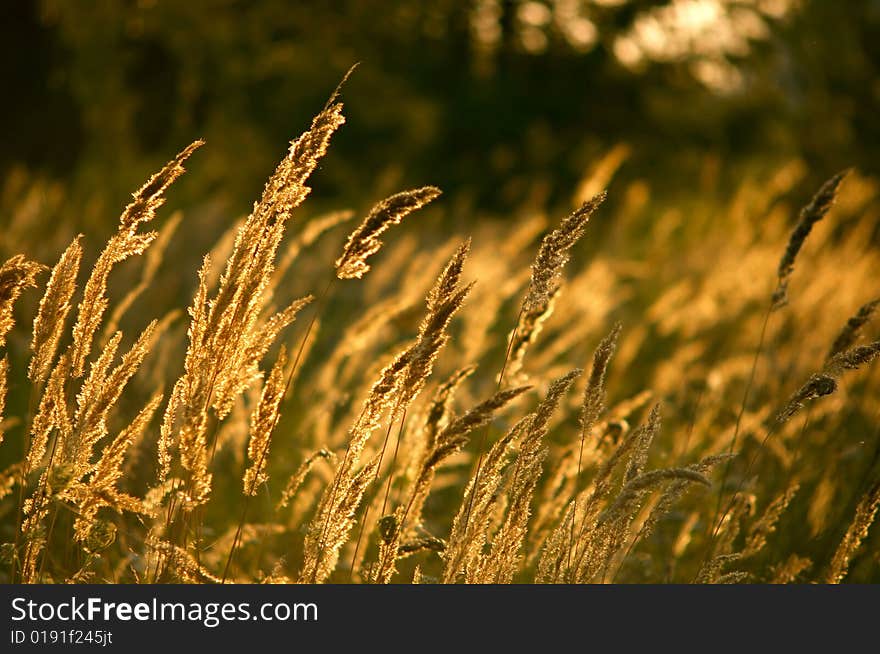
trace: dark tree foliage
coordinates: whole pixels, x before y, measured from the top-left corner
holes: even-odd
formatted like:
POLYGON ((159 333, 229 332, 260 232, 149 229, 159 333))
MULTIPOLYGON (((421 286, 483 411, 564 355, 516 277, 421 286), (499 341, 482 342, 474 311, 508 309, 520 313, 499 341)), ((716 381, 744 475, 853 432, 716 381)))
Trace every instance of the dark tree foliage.
POLYGON ((111 203, 124 196, 134 169, 146 171, 195 136, 209 141, 197 179, 204 187, 234 178, 239 186, 216 189, 241 210, 278 155, 277 144, 303 128, 332 85, 353 62, 363 62, 350 84, 349 120, 316 193, 361 197, 377 184, 431 182, 451 192, 467 189, 479 204, 501 211, 520 204, 526 191, 516 180, 552 179, 550 194, 570 189, 588 164, 606 148, 621 141, 634 145, 627 175, 664 168, 674 172, 669 189, 692 177, 708 151, 732 165, 757 159, 767 166, 791 156, 804 156, 818 180, 837 168, 854 164, 871 173, 877 168, 880 49, 880 2, 802 0, 783 19, 765 15, 766 36, 750 39, 750 51, 721 56, 742 77, 740 87, 726 91, 708 87, 693 75, 699 52, 625 67, 615 53, 615 41, 647 16, 675 3, 671 0, 577 1, 570 3, 592 26, 585 45, 568 34, 560 3, 446 0, 437 2, 358 0, 327 2, 108 0, 88 6, 56 0, 3 3, 4 81, 15 90, 2 106, 8 134, 0 160, 4 170, 17 163, 87 183, 99 177, 111 203), (483 25, 493 37, 487 46, 476 17, 481 6, 491 6, 483 25), (374 170, 375 161, 396 161, 399 168, 374 170))

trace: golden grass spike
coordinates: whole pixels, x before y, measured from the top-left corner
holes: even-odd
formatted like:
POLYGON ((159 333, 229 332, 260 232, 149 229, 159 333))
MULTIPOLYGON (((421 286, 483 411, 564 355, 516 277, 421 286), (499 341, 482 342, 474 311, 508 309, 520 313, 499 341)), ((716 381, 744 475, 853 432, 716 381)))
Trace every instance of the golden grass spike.
POLYGON ((400 192, 376 204, 362 223, 349 237, 342 254, 335 263, 338 278, 342 279, 361 278, 370 268, 367 259, 378 251, 383 246, 378 237, 393 225, 399 224, 404 217, 432 201, 442 193, 437 187, 427 186, 421 188, 400 192))
POLYGON ((471 365, 457 370, 443 383, 437 388, 425 413, 424 424, 421 430, 425 444, 425 452, 430 451, 435 445, 437 434, 447 426, 451 404, 459 387, 475 372, 477 366, 471 365))
POLYGON ((287 358, 286 348, 282 346, 275 363, 264 385, 260 400, 252 415, 247 455, 251 465, 246 469, 243 479, 244 494, 254 496, 260 486, 268 480, 266 470, 268 453, 273 430, 277 422, 280 406, 284 393, 284 375, 287 358))
POLYGON ((527 438, 540 439, 546 434, 548 422, 557 408, 563 396, 574 382, 583 372, 581 368, 576 368, 565 375, 552 381, 544 398, 536 410, 528 429, 527 438))
POLYGON ((878 481, 863 495, 856 509, 855 515, 832 558, 829 569, 825 579, 827 583, 840 583, 846 576, 852 559, 867 536, 870 528, 880 508, 880 481, 878 481))
POLYGON ((841 182, 850 171, 846 170, 838 173, 824 183, 808 204, 801 210, 798 222, 790 236, 788 244, 778 266, 777 274, 778 280, 772 299, 772 309, 776 310, 787 304, 788 299, 787 294, 788 285, 793 272, 796 258, 806 239, 817 222, 823 219, 833 205, 841 182))
POLYGON ((623 564, 625 558, 642 534, 640 531, 631 541, 632 526, 645 498, 651 493, 665 484, 679 485, 696 483, 709 488, 710 482, 703 474, 692 468, 667 468, 642 473, 624 485, 612 503, 600 514, 590 538, 598 547, 589 554, 587 570, 577 569, 577 576, 582 579, 591 577, 600 572, 602 581, 610 578, 611 582, 616 574, 610 568, 616 557, 620 560, 618 571, 623 564))
POLYGON ((650 446, 660 429, 661 417, 661 406, 658 402, 652 409, 650 413, 646 424, 637 430, 638 437, 635 442, 632 453, 630 456, 624 476, 624 481, 628 482, 641 475, 647 462, 648 452, 650 446))
MULTIPOLYGON (((429 493, 436 469, 444 460, 461 449, 467 441, 467 435, 474 430, 488 423, 500 409, 530 388, 526 386, 514 389, 500 391, 487 400, 479 404, 462 416, 450 422, 436 438, 432 438, 425 450, 423 458, 405 504, 397 508, 392 516, 386 516, 380 520, 379 526, 393 518, 393 529, 387 529, 380 543, 380 556, 374 580, 379 583, 389 583, 394 570, 394 564, 403 547, 402 540, 406 533, 408 518, 415 523, 419 522, 424 503, 429 493)), ((464 377, 463 371, 459 371, 441 390, 449 390, 464 377)), ((434 539, 430 542, 436 544, 434 539)))
POLYGON ((26 460, 26 470, 37 470, 45 455, 49 436, 53 429, 58 429, 60 433, 59 438, 65 440, 72 430, 72 424, 68 413, 67 402, 64 390, 64 385, 67 379, 70 367, 69 356, 64 354, 51 371, 31 427, 30 442, 26 460))
POLYGON ((111 338, 98 356, 93 362, 77 396, 77 409, 74 416, 75 426, 82 432, 95 427, 100 420, 102 413, 95 400, 100 394, 108 391, 112 392, 117 389, 110 389, 106 383, 110 367, 113 362, 122 339, 122 332, 117 331, 111 338))
POLYGON ((557 228, 544 237, 535 260, 531 267, 531 274, 529 288, 520 310, 519 317, 508 346, 508 355, 502 372, 499 376, 499 383, 504 380, 500 377, 507 371, 512 377, 521 372, 525 355, 529 347, 537 338, 545 321, 549 319, 554 309, 554 303, 560 291, 562 270, 570 257, 570 249, 578 242, 585 232, 588 220, 607 196, 603 191, 586 202, 578 209, 565 218, 557 228))
POLYGON ((155 540, 147 544, 153 549, 164 556, 168 569, 180 583, 194 583, 198 584, 209 583, 219 584, 222 580, 199 564, 192 555, 183 548, 164 540, 155 540))
MULTIPOLYGON (((471 289, 473 284, 459 288, 463 266, 470 247, 469 239, 458 248, 439 276, 427 297, 427 312, 420 325, 416 342, 408 350, 410 358, 403 371, 397 398, 389 416, 389 430, 381 447, 376 472, 377 480, 388 442, 391 426, 400 415, 401 425, 397 435, 387 476, 387 482, 382 505, 383 512, 387 505, 394 475, 406 411, 424 386, 433 369, 433 363, 442 348, 448 340, 447 328, 455 312, 460 308, 471 289)), ((393 539, 390 548, 386 548, 384 566, 380 564, 378 570, 388 570, 396 556, 396 545, 400 539, 393 539)), ((356 557, 369 513, 369 505, 364 514, 355 547, 356 557)))
POLYGON ((164 203, 163 194, 172 183, 185 172, 182 164, 200 147, 206 143, 202 140, 196 140, 181 151, 158 172, 151 177, 140 189, 133 194, 133 200, 125 209, 120 218, 120 229, 134 231, 139 224, 148 222, 154 218, 156 210, 164 203))
POLYGON ((0 268, 0 347, 4 347, 6 343, 6 336, 14 324, 13 311, 14 304, 24 289, 31 287, 36 287, 36 276, 46 268, 35 262, 27 260, 25 256, 19 254, 8 259, 0 268))
MULTIPOLYGON (((546 427, 546 421, 579 370, 553 382, 537 411, 522 418, 500 439, 490 449, 485 459, 485 465, 480 473, 475 472, 469 482, 454 522, 447 550, 444 554, 446 561, 444 580, 447 584, 462 576, 467 583, 484 583, 496 578, 502 566, 509 570, 510 558, 505 563, 495 557, 485 557, 484 549, 489 540, 493 517, 504 507, 499 502, 500 487, 513 474, 519 483, 509 482, 511 486, 527 492, 528 485, 522 482, 540 473, 540 464, 544 457, 540 441, 546 427), (508 472, 507 450, 517 441, 521 441, 514 472, 508 472)), ((499 544, 505 543, 507 556, 515 554, 510 548, 517 538, 517 525, 511 523, 499 544)), ((515 516, 522 518, 522 512, 516 511, 515 516)), ((518 495, 508 491, 508 495, 518 495)), ((508 509, 506 516, 512 515, 508 509)))
POLYGON ((847 370, 856 370, 873 362, 880 354, 880 341, 876 341, 867 345, 855 346, 834 355, 826 361, 821 371, 812 375, 804 385, 791 395, 786 403, 776 416, 776 421, 779 425, 789 420, 803 408, 807 402, 834 393, 838 387, 837 379, 847 370))
POLYGON ((170 473, 172 458, 171 452, 174 446, 175 426, 183 399, 184 391, 184 380, 180 379, 175 385, 170 396, 162 421, 158 443, 158 484, 161 485, 165 483, 170 473))
POLYGON ((175 436, 168 432, 176 417, 166 414, 160 452, 165 452, 161 470, 167 475, 167 453, 176 436, 183 467, 187 470, 191 488, 190 507, 205 503, 211 491, 207 435, 208 411, 212 406, 221 420, 228 414, 236 397, 260 374, 258 364, 278 332, 291 321, 307 300, 298 301, 265 323, 262 313, 269 298, 277 250, 292 212, 311 191, 306 182, 326 151, 332 136, 344 120, 341 103, 332 104, 336 94, 313 120, 310 128, 291 144, 288 152, 266 184, 259 202, 238 230, 215 296, 208 301, 208 278, 210 274, 210 260, 207 256, 199 274, 199 286, 190 309, 191 322, 179 400, 173 395, 175 414, 179 408, 181 414, 175 436))
POLYGON ((593 507, 608 494, 611 487, 612 476, 618 464, 625 462, 630 470, 629 460, 634 456, 634 452, 645 439, 645 432, 650 430, 649 426, 653 420, 659 427, 659 414, 660 406, 658 402, 652 409, 647 421, 626 435, 610 456, 602 463, 594 478, 591 496, 588 502, 588 507, 593 507))
POLYGON ((435 466, 441 461, 457 451, 466 441, 461 440, 471 432, 484 426, 490 422, 500 409, 504 408, 511 401, 533 387, 526 385, 518 387, 499 391, 486 400, 478 404, 463 415, 450 422, 446 428, 441 431, 436 440, 436 444, 431 454, 426 461, 426 465, 435 466))
POLYGON ((730 553, 728 554, 720 554, 714 557, 702 567, 699 574, 695 580, 695 583, 706 584, 719 584, 724 576, 723 572, 725 567, 736 562, 742 557, 737 553, 730 553))
MULTIPOLYGON (((466 379, 474 373, 477 367, 473 364, 457 370, 446 380, 437 387, 430 401, 423 411, 421 427, 418 429, 416 443, 412 450, 408 476, 413 479, 418 480, 424 462, 431 454, 436 446, 438 433, 445 429, 449 423, 452 403, 457 392, 466 379)), ((412 493, 417 485, 417 481, 411 486, 410 497, 406 502, 412 505, 412 493)), ((410 511, 406 510, 404 516, 410 511)))
POLYGON ((146 253, 140 280, 114 307, 102 332, 102 340, 106 341, 119 327, 119 323, 138 298, 152 285, 167 249, 171 241, 182 221, 183 214, 178 211, 171 216, 160 230, 152 246, 146 253))
POLYGON ((848 370, 855 370, 869 364, 880 355, 880 341, 875 341, 869 344, 860 346, 854 346, 839 353, 829 359, 824 369, 826 373, 833 376, 837 376, 848 370))
POLYGON ((475 406, 463 415, 453 420, 430 442, 411 488, 401 522, 402 529, 406 527, 408 517, 412 523, 419 523, 423 505, 428 496, 435 472, 443 461, 462 449, 467 442, 470 433, 486 425, 496 416, 499 411, 516 398, 531 388, 529 385, 512 389, 499 391, 491 397, 475 406))
POLYGON ((289 480, 276 507, 276 511, 282 509, 288 506, 290 502, 296 494, 311 469, 318 460, 323 459, 333 459, 332 453, 325 449, 321 449, 306 458, 289 480))
MULTIPOLYGON (((292 212, 312 190, 305 184, 328 148, 331 137, 344 121, 341 103, 327 105, 313 120, 310 128, 291 144, 289 151, 265 185, 262 196, 238 231, 214 298, 208 302, 206 288, 210 268, 207 261, 200 274, 200 288, 193 306, 193 320, 186 366, 188 396, 184 404, 196 404, 202 413, 212 406, 221 419, 227 415, 235 398, 260 374, 254 357, 261 358, 271 344, 269 337, 275 335, 263 331, 263 310, 270 299, 276 255, 292 212)), ((305 301, 299 301, 277 316, 268 328, 278 330, 290 322, 305 301)), ((202 430, 196 424, 184 424, 183 428, 196 436, 202 430)), ((202 440, 199 436, 189 440, 194 445, 202 440)))
POLYGON ((848 349, 853 345, 858 338, 866 324, 871 320, 880 304, 880 297, 861 306, 857 313, 849 319, 836 338, 832 345, 826 358, 828 360, 848 349))
MULTIPOLYGON (((741 552, 734 552, 734 546, 747 517, 751 516, 754 512, 755 495, 748 493, 741 493, 737 492, 731 500, 729 509, 719 523, 714 547, 715 557, 723 557, 732 554, 736 559, 741 558, 741 552)), ((712 565, 711 560, 704 561, 703 565, 712 565)))
POLYGON ((335 569, 339 556, 339 551, 355 525, 355 516, 367 487, 375 478, 375 474, 378 467, 378 457, 377 456, 357 471, 350 466, 346 469, 344 459, 339 470, 345 469, 345 476, 335 487, 335 492, 325 492, 306 537, 303 568, 298 579, 303 583, 323 583, 335 569))
POLYGON ((813 374, 811 378, 794 393, 788 400, 783 408, 776 416, 776 423, 782 423, 788 421, 797 413, 804 408, 807 402, 822 397, 832 394, 837 390, 838 385, 836 379, 832 376, 825 374, 813 374))
POLYGON ((190 491, 185 499, 185 509, 189 510, 207 501, 211 491, 212 474, 208 471, 207 424, 204 415, 186 410, 185 413, 196 414, 190 416, 183 424, 180 430, 178 440, 178 448, 180 456, 180 463, 189 474, 188 485, 190 491))
POLYGON ((651 491, 663 483, 674 481, 685 481, 702 485, 709 488, 712 484, 703 474, 690 468, 670 468, 649 471, 640 474, 631 480, 623 487, 613 503, 600 515, 599 522, 600 526, 604 523, 613 521, 630 511, 635 503, 646 493, 651 491))
POLYGON ((561 273, 570 256, 569 251, 579 240, 585 232, 589 219, 606 198, 604 190, 588 201, 562 221, 559 227, 554 230, 544 238, 533 266, 529 290, 524 303, 525 309, 529 310, 544 306, 549 302, 559 285, 561 273))
POLYGON ((619 464, 625 463, 624 481, 631 481, 640 474, 646 458, 646 449, 650 444, 659 426, 660 414, 660 405, 656 404, 653 408, 647 422, 631 432, 624 438, 612 453, 599 467, 595 474, 583 508, 576 539, 571 539, 575 543, 574 559, 568 569, 573 580, 582 580, 591 578, 602 566, 606 566, 614 553, 613 548, 607 539, 613 536, 621 537, 621 531, 605 534, 604 538, 586 538, 598 528, 598 518, 604 502, 608 502, 611 494, 613 475, 619 464))
POLYGON ((412 350, 407 348, 396 356, 381 372, 378 379, 374 383, 358 418, 349 432, 349 442, 344 456, 337 467, 332 482, 322 495, 315 513, 308 526, 304 544, 304 563, 299 580, 308 583, 317 583, 326 579, 335 567, 341 548, 354 524, 354 515, 363 493, 375 477, 364 476, 368 468, 373 476, 378 468, 378 456, 370 463, 358 470, 361 455, 369 438, 381 423, 382 416, 393 409, 401 383, 401 379, 412 359, 412 350))
POLYGON ((509 377, 515 377, 521 374, 526 353, 531 345, 535 342, 543 329, 543 325, 551 316, 555 307, 555 302, 561 289, 557 287, 552 290, 544 303, 524 307, 513 333, 511 342, 509 347, 510 353, 506 371, 509 377))
POLYGON ((45 380, 53 364, 70 306, 70 300, 76 288, 76 278, 78 274, 82 253, 80 241, 82 235, 78 235, 66 249, 53 269, 33 324, 33 332, 31 344, 32 357, 28 370, 28 378, 39 387, 45 380))
MULTIPOLYGON (((573 493, 574 500, 570 513, 570 524, 567 563, 567 571, 570 576, 574 574, 572 563, 575 547, 575 524, 578 514, 577 491, 582 470, 585 440, 591 433, 599 417, 605 410, 606 395, 605 382, 608 366, 616 348, 622 326, 618 321, 611 331, 599 344, 594 353, 592 367, 589 379, 584 391, 583 401, 579 419, 580 435, 573 493)), ((555 549, 561 550, 561 535, 557 534, 553 540, 555 549)), ((559 570, 558 562, 554 567, 559 570)))
POLYGON ((94 445, 107 434, 106 421, 109 413, 119 399, 129 381, 139 368, 143 360, 150 351, 156 332, 158 321, 154 320, 149 324, 129 350, 123 355, 119 364, 108 372, 108 367, 114 356, 121 336, 118 331, 96 361, 77 398, 78 408, 75 418, 75 436, 64 443, 64 456, 63 461, 71 463, 79 470, 86 467, 91 459, 94 445))
POLYGON ((443 583, 453 583, 462 579, 467 580, 480 573, 478 562, 483 558, 491 515, 498 502, 498 490, 503 481, 503 475, 508 463, 507 455, 512 443, 524 434, 534 415, 529 414, 522 418, 501 438, 496 441, 488 451, 480 474, 471 476, 452 526, 446 550, 443 555, 445 565, 442 579, 443 583))
POLYGON ((298 299, 266 320, 262 326, 255 325, 251 328, 253 333, 239 338, 239 344, 225 362, 225 367, 218 372, 215 381, 213 406, 216 410, 219 419, 225 418, 231 411, 235 398, 241 395, 256 380, 262 376, 260 364, 266 353, 282 331, 296 320, 298 313, 314 299, 312 295, 298 299))
POLYGON ((83 296, 78 308, 77 320, 73 328, 73 341, 69 349, 71 356, 71 376, 78 378, 84 374, 85 363, 92 349, 92 342, 109 304, 106 294, 109 275, 113 267, 133 255, 142 254, 157 236, 157 232, 137 233, 137 227, 151 220, 164 201, 163 193, 184 171, 181 164, 204 142, 196 141, 182 151, 133 195, 134 199, 126 208, 121 216, 117 233, 111 237, 92 269, 83 291, 83 296))
POLYGON ((123 250, 126 240, 126 235, 115 234, 110 240, 107 246, 102 252, 91 271, 85 286, 82 299, 78 308, 78 316, 73 328, 73 341, 68 349, 71 357, 71 376, 82 377, 85 367, 85 363, 91 349, 92 340, 109 302, 105 296, 108 276, 115 262, 121 261, 127 257, 123 250))
POLYGON ((82 494, 77 503, 79 511, 74 526, 75 539, 83 542, 87 540, 95 523, 98 511, 105 506, 116 507, 107 499, 112 497, 117 483, 122 476, 122 466, 123 460, 132 443, 146 430, 162 400, 162 394, 155 394, 130 424, 119 433, 114 440, 104 448, 99 459, 82 490, 82 494))
POLYGON ((792 483, 786 490, 769 504, 762 515, 751 527, 748 532, 745 545, 741 553, 743 558, 752 556, 763 550, 767 543, 767 538, 776 530, 779 519, 791 503, 799 489, 799 483, 792 483))
POLYGON ((233 249, 222 275, 216 297, 212 302, 209 324, 215 329, 227 312, 236 313, 238 305, 249 300, 258 288, 261 294, 271 275, 274 257, 292 211, 303 202, 312 189, 305 184, 326 152, 333 134, 345 122, 341 103, 332 104, 333 95, 325 108, 313 119, 309 129, 291 143, 288 153, 265 184, 261 198, 255 205, 251 213, 237 232, 233 249))
POLYGON ((605 382, 608 365, 615 351, 620 333, 622 328, 620 323, 616 323, 609 334, 599 343, 594 354, 590 377, 584 392, 583 404, 579 420, 582 437, 590 434, 600 416, 605 410, 606 395, 605 382))
POLYGON ((468 240, 459 247, 438 278, 427 299, 427 312, 420 325, 416 343, 411 349, 413 357, 407 367, 402 384, 402 401, 398 412, 406 408, 420 392, 433 369, 433 363, 442 348, 449 339, 447 329, 455 313, 460 309, 471 289, 473 283, 459 289, 463 265, 469 251, 470 241, 468 240))
MULTIPOLYGON (((650 535, 658 522, 671 510, 673 506, 690 486, 692 481, 686 479, 671 482, 661 495, 657 503, 640 529, 636 539, 645 539, 650 535)), ((732 459, 737 455, 725 454, 709 455, 696 463, 686 468, 706 477, 712 469, 719 464, 732 459)))

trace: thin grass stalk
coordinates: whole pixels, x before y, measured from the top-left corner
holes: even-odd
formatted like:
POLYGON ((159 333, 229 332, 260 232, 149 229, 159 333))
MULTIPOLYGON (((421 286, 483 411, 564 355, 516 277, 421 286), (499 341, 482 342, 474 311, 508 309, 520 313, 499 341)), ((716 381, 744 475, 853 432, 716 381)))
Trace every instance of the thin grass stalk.
MULTIPOLYGON (((362 540, 370 510, 371 504, 368 502, 359 522, 358 535, 351 561, 349 572, 349 584, 352 581, 358 553, 362 540)), ((380 452, 373 483, 377 482, 380 476, 381 466, 394 423, 393 416, 397 415, 400 408, 400 401, 399 399, 392 414, 392 420, 389 422, 380 452)), ((400 438, 404 425, 406 414, 406 408, 403 408, 399 432, 397 442, 398 447, 400 438)), ((393 472, 394 461, 393 460, 388 473, 389 477, 389 489, 390 487, 390 482, 393 472)), ((394 459, 396 461, 397 445, 394 452, 394 459)), ((382 513, 384 514, 385 506, 383 501, 382 513)), ((387 503, 387 492, 385 499, 387 503)))
MULTIPOLYGON (((301 340, 293 363, 286 379, 281 401, 283 403, 289 391, 301 361, 307 342, 318 316, 328 299, 336 279, 335 274, 324 288, 320 295, 311 319, 301 340)), ((251 488, 251 492, 245 495, 242 512, 224 569, 221 579, 221 583, 225 584, 231 563, 240 540, 247 513, 248 504, 254 488, 251 488)), ((280 411, 274 418, 268 433, 273 433, 280 418, 280 411)), ((268 448, 265 448, 261 453, 257 466, 261 465, 268 448)))
POLYGON ((24 497, 27 483, 27 477, 30 472, 28 454, 31 442, 31 431, 38 397, 42 396, 44 382, 32 385, 29 395, 27 416, 24 429, 24 443, 22 457, 22 463, 19 473, 19 489, 16 513, 16 522, 10 581, 15 584, 23 513, 24 497))
MULTIPOLYGON (((775 421, 772 426, 768 429, 759 447, 749 460, 741 479, 722 514, 709 525, 712 529, 706 550, 706 554, 701 563, 700 568, 706 565, 712 557, 720 530, 726 518, 734 508, 736 504, 737 497, 744 487, 749 475, 761 452, 782 423, 775 421)), ((692 582, 693 584, 699 576, 700 570, 697 573, 692 582)))
MULTIPOLYGON (((44 478, 37 491, 40 497, 36 499, 32 507, 32 514, 37 515, 42 510, 46 492, 46 487, 57 449, 57 446, 60 435, 56 433, 52 446, 49 457, 44 478)), ((24 561, 28 561, 32 553, 33 544, 35 539, 31 538, 26 545, 24 561)), ((26 584, 28 582, 21 578, 26 584)), ((48 543, 48 537, 46 542, 48 543)))
MULTIPOLYGON (((490 426, 488 424, 482 429, 478 449, 478 457, 474 475, 474 481, 468 502, 468 506, 465 516, 462 532, 467 534, 467 529, 480 478, 490 426)), ((509 361, 519 322, 523 315, 525 310, 525 303, 523 300, 516 321, 516 325, 509 337, 505 355, 498 377, 496 388, 496 392, 501 389, 505 372, 509 361)))
MULTIPOLYGON (((326 545, 326 539, 331 516, 329 512, 324 522, 319 540, 319 555, 323 555, 323 551, 326 545)), ((338 477, 334 477, 333 483, 331 489, 329 506, 332 506, 336 499, 336 495, 338 491, 338 477)), ((342 461, 340 465, 343 467, 347 464, 350 453, 350 447, 347 447, 342 461)), ((359 424, 366 414, 367 408, 365 405, 361 411, 358 418, 354 424, 359 424)), ((316 583, 317 567, 312 578, 312 583, 316 583)))
MULTIPOLYGON (((773 301, 771 300, 765 313, 758 343, 752 361, 749 376, 740 406, 737 415, 733 435, 726 453, 731 456, 734 452, 741 426, 742 419, 747 408, 750 393, 755 380, 758 361, 762 353, 770 317, 773 311, 773 301)), ((722 506, 724 490, 733 460, 729 459, 725 465, 719 486, 718 498, 713 517, 709 524, 710 527, 716 523, 722 506)))

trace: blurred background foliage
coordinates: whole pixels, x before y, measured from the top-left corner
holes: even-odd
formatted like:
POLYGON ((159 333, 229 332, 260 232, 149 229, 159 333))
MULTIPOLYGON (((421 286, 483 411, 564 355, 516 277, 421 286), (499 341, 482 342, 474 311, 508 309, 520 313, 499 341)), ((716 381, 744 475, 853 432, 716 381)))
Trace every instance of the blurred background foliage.
POLYGON ((852 164, 868 175, 878 170, 880 88, 880 0, 487 0, 294 2, 103 0, 87 3, 52 0, 22 0, 2 4, 0 49, 7 100, 0 105, 5 134, 0 160, 7 196, 15 174, 64 184, 64 202, 57 208, 60 221, 76 220, 77 229, 105 231, 137 184, 196 136, 208 140, 171 202, 185 207, 210 197, 214 216, 246 213, 288 140, 301 133, 349 65, 362 62, 345 91, 347 123, 315 182, 316 198, 361 208, 396 188, 432 182, 464 206, 503 217, 528 203, 568 203, 581 178, 604 155, 610 169, 624 164, 614 183, 650 176, 655 198, 685 196, 698 179, 716 175, 719 190, 736 188, 745 174, 766 175, 791 159, 804 161, 810 189, 835 170, 852 164))

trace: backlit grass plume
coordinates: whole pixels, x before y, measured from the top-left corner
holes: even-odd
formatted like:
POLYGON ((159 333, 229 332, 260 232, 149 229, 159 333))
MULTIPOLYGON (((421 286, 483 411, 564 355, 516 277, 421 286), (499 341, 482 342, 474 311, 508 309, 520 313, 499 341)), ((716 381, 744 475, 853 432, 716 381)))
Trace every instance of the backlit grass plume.
POLYGON ((394 195, 375 205, 363 222, 349 237, 342 254, 335 263, 337 275, 340 279, 361 278, 370 268, 367 259, 381 248, 381 242, 378 237, 393 225, 399 224, 404 217, 430 202, 440 195, 441 191, 435 187, 429 186, 402 192, 394 195))

